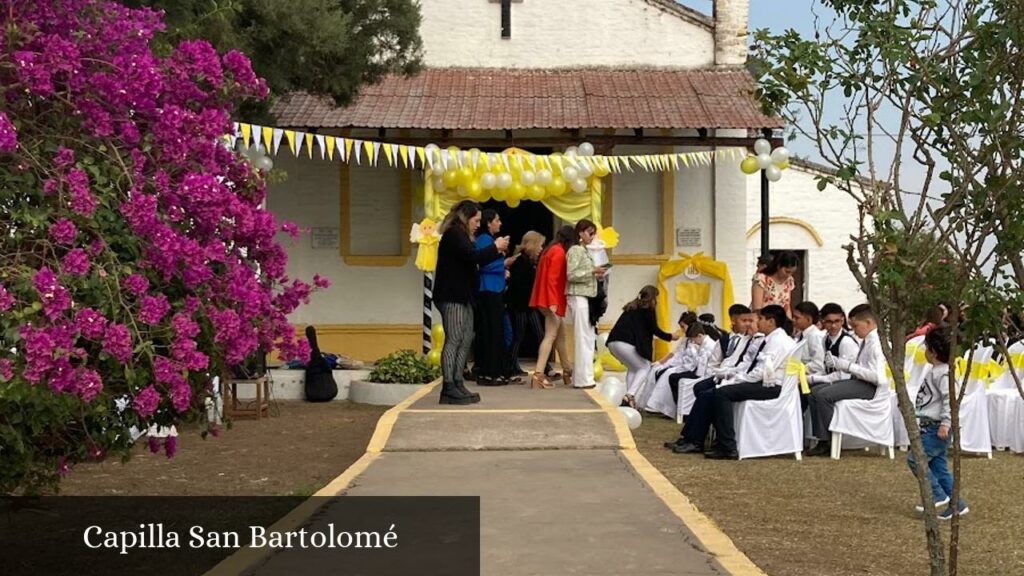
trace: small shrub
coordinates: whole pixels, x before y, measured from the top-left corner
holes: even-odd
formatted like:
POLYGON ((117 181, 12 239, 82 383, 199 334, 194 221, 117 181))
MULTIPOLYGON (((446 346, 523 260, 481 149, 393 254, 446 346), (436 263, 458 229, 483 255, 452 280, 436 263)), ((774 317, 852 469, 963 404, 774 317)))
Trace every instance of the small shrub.
POLYGON ((403 383, 416 384, 429 383, 440 376, 439 368, 431 365, 423 358, 411 350, 401 350, 388 355, 377 361, 367 380, 376 383, 403 383))

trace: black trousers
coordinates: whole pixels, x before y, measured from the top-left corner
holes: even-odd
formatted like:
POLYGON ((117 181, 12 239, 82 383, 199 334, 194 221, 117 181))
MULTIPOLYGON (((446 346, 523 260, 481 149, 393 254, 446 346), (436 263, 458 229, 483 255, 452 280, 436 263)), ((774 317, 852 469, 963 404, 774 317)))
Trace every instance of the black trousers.
POLYGON ((684 379, 692 379, 697 377, 696 371, 685 371, 676 373, 669 376, 669 386, 674 401, 678 403, 678 396, 679 382, 684 379))
POLYGON ((474 369, 478 376, 494 378, 506 375, 507 367, 503 322, 504 304, 501 294, 492 292, 478 292, 477 297, 476 332, 474 369))
POLYGON ((781 386, 766 387, 760 382, 740 383, 723 387, 717 390, 714 400, 714 424, 717 436, 715 447, 718 451, 730 453, 738 451, 735 438, 733 405, 737 402, 752 400, 765 400, 777 398, 781 392, 781 386))
POLYGON ((713 422, 715 389, 716 382, 715 378, 708 378, 695 384, 694 388, 695 402, 682 428, 680 435, 682 441, 699 445, 703 445, 713 422))
POLYGON ((522 370, 519 361, 519 354, 522 343, 527 333, 532 332, 538 343, 543 339, 544 330, 540 313, 536 308, 523 311, 510 311, 513 333, 513 339, 508 360, 508 374, 514 374, 522 370))

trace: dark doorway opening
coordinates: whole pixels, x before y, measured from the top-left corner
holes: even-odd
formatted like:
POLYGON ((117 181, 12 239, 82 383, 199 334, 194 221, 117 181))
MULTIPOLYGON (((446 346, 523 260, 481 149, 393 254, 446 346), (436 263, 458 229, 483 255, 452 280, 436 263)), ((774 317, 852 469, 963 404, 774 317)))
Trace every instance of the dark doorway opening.
MULTIPOLYGON (((510 246, 518 246, 524 234, 529 231, 535 231, 543 235, 548 243, 554 238, 554 223, 555 219, 552 212, 540 202, 524 200, 517 206, 513 208, 502 202, 491 200, 482 204, 482 209, 493 209, 497 212, 502 223, 500 235, 508 235, 510 239, 510 246)), ((528 330, 520 347, 519 357, 524 358, 536 358, 539 340, 528 330)))

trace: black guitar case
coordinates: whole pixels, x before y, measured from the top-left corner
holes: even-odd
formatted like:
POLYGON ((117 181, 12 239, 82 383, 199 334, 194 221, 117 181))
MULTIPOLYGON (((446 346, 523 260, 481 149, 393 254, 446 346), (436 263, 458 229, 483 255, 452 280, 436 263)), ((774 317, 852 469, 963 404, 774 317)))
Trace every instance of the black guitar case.
POLYGON ((325 402, 333 400, 338 395, 338 387, 329 364, 323 356, 318 346, 315 327, 309 326, 306 329, 306 336, 311 349, 310 358, 305 371, 305 393, 307 401, 314 402, 325 402))

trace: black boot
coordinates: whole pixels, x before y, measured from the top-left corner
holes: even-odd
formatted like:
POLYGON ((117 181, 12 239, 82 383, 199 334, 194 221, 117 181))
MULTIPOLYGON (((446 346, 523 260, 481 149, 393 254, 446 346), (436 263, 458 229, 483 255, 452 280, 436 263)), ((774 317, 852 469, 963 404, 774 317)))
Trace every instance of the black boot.
POLYGON ((460 392, 454 383, 447 382, 443 382, 440 398, 440 404, 467 405, 473 403, 472 398, 460 392))
POLYGON ((480 402, 480 395, 472 392, 468 390, 465 386, 463 382, 458 381, 455 383, 455 387, 458 392, 464 396, 469 397, 472 403, 476 403, 480 402))

